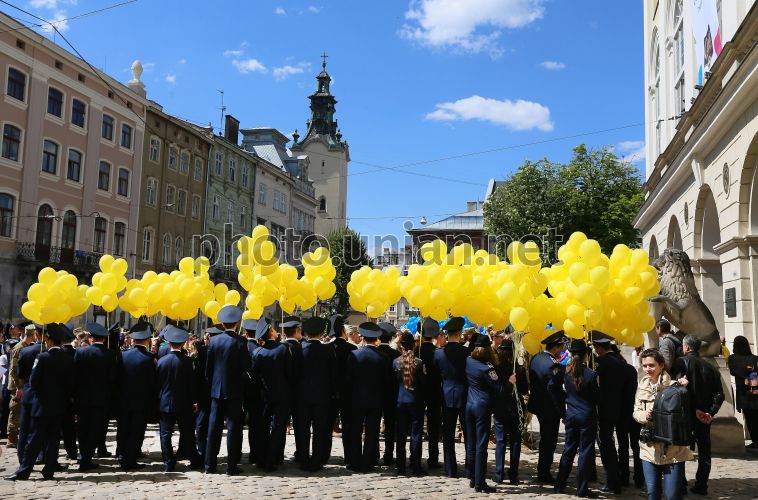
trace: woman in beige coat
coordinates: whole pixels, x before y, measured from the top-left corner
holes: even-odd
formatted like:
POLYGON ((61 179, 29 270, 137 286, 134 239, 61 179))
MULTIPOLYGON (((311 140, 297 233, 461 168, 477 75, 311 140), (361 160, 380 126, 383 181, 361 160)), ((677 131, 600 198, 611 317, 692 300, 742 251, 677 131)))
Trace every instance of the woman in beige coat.
MULTIPOLYGON (((649 500, 661 500, 662 494, 669 500, 679 500, 683 498, 682 478, 684 474, 684 462, 693 460, 693 454, 687 446, 669 445, 658 442, 644 442, 641 438, 640 447, 640 452, 649 500)), ((640 380, 635 398, 634 419, 646 428, 650 428, 652 424, 652 411, 656 394, 672 383, 671 377, 664 370, 665 362, 663 357, 657 349, 647 349, 639 356, 645 376, 640 380)), ((686 377, 678 380, 681 385, 686 386, 687 381, 686 377)), ((646 435, 643 429, 642 436, 646 435)))

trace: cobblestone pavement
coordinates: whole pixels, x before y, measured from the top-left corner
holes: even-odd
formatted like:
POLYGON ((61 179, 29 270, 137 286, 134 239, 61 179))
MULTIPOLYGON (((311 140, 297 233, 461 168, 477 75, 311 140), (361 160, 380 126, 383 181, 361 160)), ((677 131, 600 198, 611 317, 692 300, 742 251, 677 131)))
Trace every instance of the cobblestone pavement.
MULTIPOLYGON (((488 496, 476 493, 468 487, 467 479, 451 479, 442 476, 439 468, 426 477, 398 477, 393 468, 379 467, 375 473, 363 474, 352 473, 341 466, 341 443, 338 437, 334 441, 334 457, 323 471, 314 475, 301 471, 293 465, 294 437, 288 434, 285 465, 272 474, 266 474, 251 465, 243 465, 243 475, 231 477, 221 474, 206 475, 190 470, 186 461, 181 462, 174 473, 163 473, 156 425, 150 425, 143 449, 149 454, 142 460, 149 466, 137 472, 124 473, 113 458, 95 460, 102 466, 96 472, 78 473, 76 464, 61 454, 60 463, 69 467, 68 471, 57 473, 54 481, 43 481, 38 467, 29 481, 11 482, 0 480, 0 499, 55 498, 169 498, 173 499, 207 497, 218 499, 247 497, 260 498, 426 498, 430 499, 473 498, 526 498, 537 497, 568 498, 572 496, 553 494, 551 487, 534 483, 537 454, 524 447, 520 469, 521 485, 515 486, 505 483, 497 486, 497 492, 488 496)), ((714 458, 710 484, 710 498, 758 499, 758 456, 741 459, 714 458)), ((3 455, 0 459, 0 474, 4 476, 13 472, 17 465, 15 449, 7 450, 2 442, 3 455)), ((645 498, 645 493, 632 487, 626 489, 620 498, 645 498)), ((687 475, 690 480, 694 479, 695 463, 687 465, 687 475)), ((115 436, 112 427, 107 445, 113 453, 115 436)), ((461 463, 464 455, 463 445, 457 444, 457 457, 461 463)), ((494 466, 494 451, 490 450, 490 475, 494 466)), ((566 492, 573 494, 573 473, 566 492)), ((220 458, 219 471, 225 470, 224 458, 220 458)), ((598 473, 601 480, 604 475, 598 459, 598 473)), ((602 484, 594 483, 592 488, 600 488, 602 484)), ((248 458, 246 441, 244 459, 248 458)), ((225 453, 225 441, 221 453, 225 453)))

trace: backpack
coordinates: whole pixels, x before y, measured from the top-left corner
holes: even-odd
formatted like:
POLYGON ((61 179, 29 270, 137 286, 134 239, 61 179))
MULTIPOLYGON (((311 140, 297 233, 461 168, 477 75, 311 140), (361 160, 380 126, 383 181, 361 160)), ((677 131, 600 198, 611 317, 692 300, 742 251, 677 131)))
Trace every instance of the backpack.
POLYGON ((653 408, 653 441, 671 445, 690 446, 692 430, 692 411, 690 398, 687 388, 675 383, 657 393, 653 408))

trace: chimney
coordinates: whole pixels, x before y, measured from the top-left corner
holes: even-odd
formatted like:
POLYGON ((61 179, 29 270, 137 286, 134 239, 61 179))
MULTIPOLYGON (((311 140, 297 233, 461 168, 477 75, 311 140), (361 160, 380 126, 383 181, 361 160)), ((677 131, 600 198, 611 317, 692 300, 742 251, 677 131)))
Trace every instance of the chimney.
POLYGON ((477 201, 471 201, 467 202, 467 212, 471 212, 477 210, 479 207, 479 202, 477 201))
POLYGON ((238 144, 239 127, 240 123, 238 120, 231 115, 227 114, 225 117, 224 138, 235 145, 238 144))

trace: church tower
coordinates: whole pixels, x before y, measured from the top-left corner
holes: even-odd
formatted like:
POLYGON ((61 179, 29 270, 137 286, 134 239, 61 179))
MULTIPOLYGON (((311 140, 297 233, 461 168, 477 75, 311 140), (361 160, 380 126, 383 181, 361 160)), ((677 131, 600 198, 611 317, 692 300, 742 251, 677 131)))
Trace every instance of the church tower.
POLYGON ((332 231, 346 226, 347 175, 349 158, 349 145, 343 138, 334 115, 337 101, 330 91, 331 78, 326 71, 327 54, 323 54, 322 71, 316 76, 317 86, 315 93, 309 96, 311 116, 307 123, 307 131, 302 140, 296 129, 293 135, 293 144, 291 151, 297 154, 306 154, 310 160, 309 175, 313 181, 317 203, 317 211, 314 227, 315 233, 325 236, 332 231))

